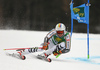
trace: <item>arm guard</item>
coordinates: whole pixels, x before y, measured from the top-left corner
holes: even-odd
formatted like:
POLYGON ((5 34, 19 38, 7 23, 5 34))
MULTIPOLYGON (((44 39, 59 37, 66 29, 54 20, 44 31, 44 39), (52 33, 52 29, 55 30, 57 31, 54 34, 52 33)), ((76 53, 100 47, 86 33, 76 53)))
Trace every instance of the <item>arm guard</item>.
POLYGON ((48 49, 48 38, 46 36, 44 39, 43 49, 46 50, 48 49))
POLYGON ((48 42, 48 37, 45 37, 44 40, 44 42, 48 42))

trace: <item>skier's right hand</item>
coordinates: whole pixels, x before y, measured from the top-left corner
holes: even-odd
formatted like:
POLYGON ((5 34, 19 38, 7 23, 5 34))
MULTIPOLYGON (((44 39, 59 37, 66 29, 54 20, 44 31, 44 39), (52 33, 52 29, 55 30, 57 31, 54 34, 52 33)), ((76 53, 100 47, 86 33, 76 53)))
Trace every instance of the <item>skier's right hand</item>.
POLYGON ((48 48, 48 43, 46 42, 44 42, 43 47, 44 50, 47 50, 48 48))

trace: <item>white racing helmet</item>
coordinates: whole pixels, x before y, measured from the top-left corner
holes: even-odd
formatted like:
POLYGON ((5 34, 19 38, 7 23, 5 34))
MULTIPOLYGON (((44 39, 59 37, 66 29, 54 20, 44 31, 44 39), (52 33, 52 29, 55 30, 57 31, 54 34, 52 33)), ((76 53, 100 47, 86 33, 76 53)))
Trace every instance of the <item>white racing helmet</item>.
POLYGON ((56 31, 65 31, 66 29, 65 25, 62 23, 58 23, 55 28, 56 31))
POLYGON ((56 34, 59 36, 57 37, 61 37, 64 36, 66 28, 64 24, 62 23, 58 23, 55 28, 56 32, 56 34), (59 34, 61 35, 58 35, 59 34), (63 34, 63 35, 62 36, 62 34, 63 34))

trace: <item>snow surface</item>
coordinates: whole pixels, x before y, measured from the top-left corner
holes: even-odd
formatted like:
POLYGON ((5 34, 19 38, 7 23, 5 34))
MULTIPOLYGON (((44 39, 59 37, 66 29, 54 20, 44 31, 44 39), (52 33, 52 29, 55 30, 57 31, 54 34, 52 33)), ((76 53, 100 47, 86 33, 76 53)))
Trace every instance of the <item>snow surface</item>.
POLYGON ((13 50, 8 51, 4 51, 3 49, 10 48, 25 48, 38 46, 42 43, 44 38, 48 32, 49 31, 28 31, 12 30, 0 30, 0 70, 55 70, 53 69, 60 70, 100 70, 100 34, 90 34, 90 59, 87 59, 87 34, 85 33, 73 33, 71 44, 71 51, 69 53, 63 54, 57 58, 54 58, 56 57, 52 55, 49 57, 53 60, 52 61, 51 63, 37 59, 36 57, 40 52, 33 53, 26 55, 26 60, 23 60, 19 59, 9 56, 6 55, 7 52, 17 52, 13 50))

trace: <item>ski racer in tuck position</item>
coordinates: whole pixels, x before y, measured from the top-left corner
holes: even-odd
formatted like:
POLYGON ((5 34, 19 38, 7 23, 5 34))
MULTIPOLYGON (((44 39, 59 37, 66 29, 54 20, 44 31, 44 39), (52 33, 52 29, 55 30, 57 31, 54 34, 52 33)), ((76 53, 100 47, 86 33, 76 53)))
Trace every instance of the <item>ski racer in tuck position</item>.
POLYGON ((23 55, 23 53, 30 53, 37 52, 42 50, 46 50, 43 52, 39 55, 37 56, 44 58, 42 57, 47 58, 49 55, 54 54, 56 56, 57 56, 64 53, 68 53, 70 50, 71 46, 70 42, 71 38, 70 40, 70 35, 66 30, 66 28, 64 24, 62 23, 58 23, 55 28, 56 29, 53 29, 48 33, 44 39, 44 41, 42 49, 39 49, 36 47, 28 49, 24 49, 24 51, 17 52, 21 55, 23 55))

